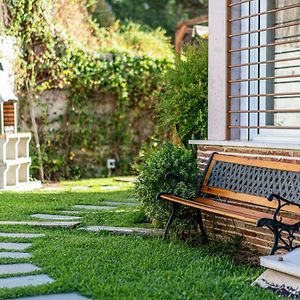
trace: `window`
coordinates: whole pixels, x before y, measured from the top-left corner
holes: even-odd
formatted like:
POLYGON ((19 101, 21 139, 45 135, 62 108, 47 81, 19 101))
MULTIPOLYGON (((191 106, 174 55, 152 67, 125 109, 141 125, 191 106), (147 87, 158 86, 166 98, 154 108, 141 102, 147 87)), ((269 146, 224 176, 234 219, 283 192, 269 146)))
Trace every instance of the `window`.
POLYGON ((273 140, 280 139, 281 142, 285 140, 292 141, 300 138, 300 5, 299 0, 231 0, 228 4, 228 83, 228 102, 227 106, 228 114, 228 137, 232 140, 273 140))

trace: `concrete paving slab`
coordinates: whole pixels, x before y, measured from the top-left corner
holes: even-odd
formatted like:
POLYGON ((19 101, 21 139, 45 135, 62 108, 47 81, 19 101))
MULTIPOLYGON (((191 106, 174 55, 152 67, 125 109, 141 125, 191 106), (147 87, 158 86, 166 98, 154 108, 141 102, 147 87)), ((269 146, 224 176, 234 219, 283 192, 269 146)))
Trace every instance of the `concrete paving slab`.
POLYGON ((21 225, 34 226, 38 226, 50 228, 54 228, 58 227, 63 228, 73 228, 80 224, 79 222, 63 222, 55 221, 51 222, 43 221, 0 221, 0 225, 21 225))
POLYGON ((89 299, 76 293, 66 293, 62 294, 59 294, 45 295, 29 297, 17 298, 13 300, 89 300, 89 299))
POLYGON ((147 236, 148 235, 159 235, 159 236, 163 234, 163 230, 161 229, 153 229, 143 228, 123 227, 122 227, 102 226, 88 226, 90 227, 83 228, 81 229, 91 232, 99 232, 104 231, 113 233, 124 234, 138 234, 147 236))
POLYGON ((300 280, 300 248, 298 248, 284 255, 276 255, 264 256, 260 257, 260 265, 269 269, 270 269, 293 276, 298 277, 300 280))
POLYGON ((82 217, 70 216, 59 215, 47 214, 34 214, 30 216, 32 217, 47 220, 56 220, 67 221, 78 220, 82 217))
POLYGON ((129 202, 124 202, 108 201, 104 201, 100 203, 107 205, 123 206, 121 205, 130 206, 135 206, 139 205, 139 203, 129 202))
POLYGON ((53 283, 55 279, 53 279, 47 275, 43 274, 38 275, 23 276, 4 278, 0 279, 0 288, 14 288, 18 287, 35 286, 43 285, 53 283))
POLYGON ((100 190, 119 190, 123 187, 117 186, 102 186, 101 185, 100 190))
POLYGON ((21 273, 28 273, 41 270, 40 268, 32 264, 24 263, 17 264, 19 263, 15 264, 8 264, 0 265, 0 275, 16 274, 21 273))
POLYGON ((31 243, 21 243, 5 242, 1 242, 0 245, 0 249, 13 250, 24 250, 28 248, 33 244, 31 243))
POLYGON ((70 214, 81 214, 85 212, 81 210, 82 211, 70 210, 63 210, 58 212, 61 212, 59 213, 70 214))
POLYGON ((131 177, 123 177, 119 178, 113 178, 113 180, 119 182, 134 183, 137 181, 137 178, 131 177))
POLYGON ((72 207, 81 209, 86 210, 112 210, 118 208, 114 206, 105 206, 89 205, 75 205, 72 207))
POLYGON ((41 189, 42 191, 53 192, 64 191, 65 189, 64 187, 50 186, 46 186, 41 189))
POLYGON ((92 189, 88 186, 79 186, 75 187, 72 187, 71 190, 74 191, 83 191, 92 189))
POLYGON ((45 235, 46 234, 29 233, 14 233, 0 232, 0 237, 18 238, 35 238, 44 237, 45 235))
POLYGON ((0 258, 14 258, 14 259, 29 258, 33 256, 29 253, 19 252, 0 252, 0 258))

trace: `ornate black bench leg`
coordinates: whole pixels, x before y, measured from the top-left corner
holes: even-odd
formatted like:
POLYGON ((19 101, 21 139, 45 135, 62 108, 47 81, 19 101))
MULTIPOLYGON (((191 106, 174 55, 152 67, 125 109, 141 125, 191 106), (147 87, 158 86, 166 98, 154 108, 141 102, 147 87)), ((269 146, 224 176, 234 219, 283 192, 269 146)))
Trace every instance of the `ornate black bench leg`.
POLYGON ((202 242, 205 243, 209 242, 208 241, 208 237, 205 229, 203 223, 201 210, 197 209, 196 214, 196 221, 198 226, 199 226, 201 233, 202 242))
POLYGON ((171 225, 176 217, 178 206, 178 204, 173 202, 172 203, 172 210, 169 218, 167 222, 164 230, 163 241, 165 241, 167 237, 170 225, 171 225))
POLYGON ((271 250, 270 255, 274 255, 277 250, 278 250, 278 246, 280 238, 280 236, 279 229, 274 226, 266 226, 273 232, 274 236, 274 239, 273 246, 271 250))

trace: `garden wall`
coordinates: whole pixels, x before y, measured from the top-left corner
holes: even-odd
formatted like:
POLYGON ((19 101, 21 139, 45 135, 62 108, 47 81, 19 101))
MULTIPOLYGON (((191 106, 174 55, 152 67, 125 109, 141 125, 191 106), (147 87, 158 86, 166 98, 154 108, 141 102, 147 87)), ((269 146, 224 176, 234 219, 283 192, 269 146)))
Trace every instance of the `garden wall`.
MULTIPOLYGON (((134 105, 121 113, 116 94, 97 91, 89 92, 86 97, 82 97, 78 100, 74 100, 67 89, 51 89, 38 94, 38 105, 33 106, 38 126, 41 144, 44 155, 45 174, 47 179, 57 180, 61 177, 98 177, 106 174, 106 159, 113 158, 117 160, 117 167, 114 174, 125 174, 130 172, 130 163, 137 157, 143 142, 148 141, 155 131, 155 120, 154 111, 150 105, 134 105), (70 168, 69 173, 63 173, 66 168, 70 168)), ((29 107, 22 102, 20 109, 21 131, 29 131, 30 117, 29 107)), ((32 150, 31 155, 35 158, 32 150)))
MULTIPOLYGON (((258 228, 253 224, 248 223, 225 217, 224 217, 209 213, 203 213, 205 225, 209 233, 222 238, 232 236, 237 234, 245 236, 246 241, 253 245, 262 253, 269 253, 272 245, 273 237, 271 231, 265 228, 258 228)), ((290 162, 288 163, 300 164, 300 150, 294 150, 267 148, 267 146, 257 148, 253 147, 222 145, 210 145, 206 144, 197 146, 197 155, 201 169, 204 170, 210 156, 214 152, 231 155, 261 159, 273 161, 290 162)), ((267 211, 260 207, 255 206, 256 210, 267 211)), ((300 233, 297 238, 298 242, 300 239, 300 233)), ((248 207, 254 207, 251 205, 243 206, 248 207)))

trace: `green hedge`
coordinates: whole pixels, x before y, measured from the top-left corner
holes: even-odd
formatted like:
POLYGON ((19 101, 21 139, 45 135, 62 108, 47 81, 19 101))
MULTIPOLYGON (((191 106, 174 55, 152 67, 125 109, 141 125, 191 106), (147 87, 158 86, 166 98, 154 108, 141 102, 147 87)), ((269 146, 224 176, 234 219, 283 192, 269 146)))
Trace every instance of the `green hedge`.
MULTIPOLYGON (((143 207, 147 216, 152 220, 156 222, 160 225, 165 222, 169 215, 171 206, 167 201, 161 199, 156 200, 157 193, 164 192, 168 192, 172 183, 166 180, 165 175, 167 172, 171 172, 180 176, 180 182, 175 190, 175 194, 183 197, 187 199, 193 199, 197 192, 197 186, 201 177, 196 158, 194 156, 191 150, 169 144, 165 144, 157 149, 151 151, 145 155, 143 161, 140 166, 138 179, 135 185, 135 196, 143 203, 143 207)), ((194 210, 187 208, 183 208, 180 212, 179 218, 182 224, 190 223, 194 210)))
POLYGON ((200 43, 195 43, 188 46, 179 58, 177 56, 175 67, 168 72, 165 77, 165 87, 164 91, 160 96, 157 107, 160 117, 160 122, 164 128, 175 128, 183 144, 188 147, 188 139, 207 139, 208 93, 208 48, 206 40, 200 40, 200 43))

